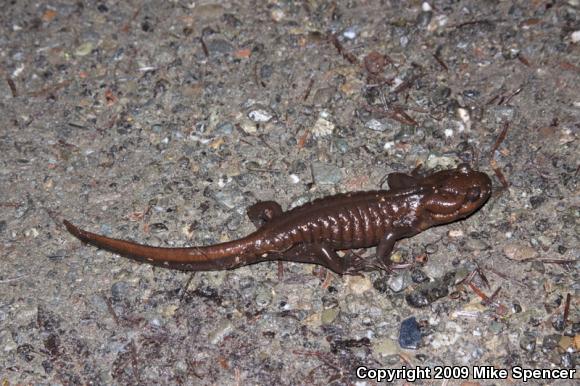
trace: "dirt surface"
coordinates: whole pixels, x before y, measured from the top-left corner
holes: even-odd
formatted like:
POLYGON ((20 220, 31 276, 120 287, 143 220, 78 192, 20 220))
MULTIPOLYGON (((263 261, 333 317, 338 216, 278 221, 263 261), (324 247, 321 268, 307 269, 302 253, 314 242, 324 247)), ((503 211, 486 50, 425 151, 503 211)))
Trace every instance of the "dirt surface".
MULTIPOLYGON (((579 257, 580 205, 578 185, 580 109, 580 6, 578 1, 337 1, 207 3, 177 0, 138 2, 11 1, 2 3, 0 45, 0 374, 1 384, 343 384, 356 381, 356 367, 400 369, 418 366, 491 366, 509 369, 513 384, 522 383, 510 368, 580 369, 579 257), (258 200, 277 200, 285 208, 331 193, 378 189, 388 172, 408 172, 421 163, 425 168, 448 169, 465 160, 493 177, 494 195, 483 209, 465 221, 435 228, 398 243, 393 259, 413 264, 408 269, 343 278, 311 265, 266 263, 231 271, 193 274, 145 266, 80 243, 63 229, 62 218, 94 232, 160 246, 204 245, 237 238, 254 230, 244 209, 258 200)), ((570 384, 574 381, 552 379, 530 383, 570 384)), ((476 380, 483 385, 499 384, 504 380, 476 380)), ((460 367, 453 384, 464 375, 460 367)))

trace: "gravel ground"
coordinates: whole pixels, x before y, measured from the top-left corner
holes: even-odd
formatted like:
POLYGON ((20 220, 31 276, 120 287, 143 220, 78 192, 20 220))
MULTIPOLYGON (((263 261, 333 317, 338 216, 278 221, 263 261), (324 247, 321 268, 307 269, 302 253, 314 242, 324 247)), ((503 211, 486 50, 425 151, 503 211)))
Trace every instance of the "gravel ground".
MULTIPOLYGON (((3 384, 342 384, 356 382, 356 367, 393 369, 444 365, 580 369, 579 250, 580 221, 578 135, 580 124, 580 1, 403 1, 244 1, 216 3, 186 1, 13 1, 2 4, 0 44, 0 379, 3 384), (88 230, 159 246, 204 245, 240 237, 253 230, 244 208, 259 200, 278 200, 284 208, 337 192, 378 189, 386 173, 411 171, 416 166, 445 169, 465 160, 493 177, 494 195, 484 208, 466 221, 435 228, 398 243, 394 257, 414 266, 394 273, 373 272, 344 278, 310 265, 265 263, 232 271, 190 274, 143 265, 82 244, 67 233, 60 221, 66 218, 88 230)), ((574 380, 535 380, 532 384, 571 384, 574 380)), ((496 385, 503 380, 473 380, 470 384, 496 385)), ((511 385, 523 382, 510 372, 511 385)), ((440 384, 431 378, 418 384, 440 384)))

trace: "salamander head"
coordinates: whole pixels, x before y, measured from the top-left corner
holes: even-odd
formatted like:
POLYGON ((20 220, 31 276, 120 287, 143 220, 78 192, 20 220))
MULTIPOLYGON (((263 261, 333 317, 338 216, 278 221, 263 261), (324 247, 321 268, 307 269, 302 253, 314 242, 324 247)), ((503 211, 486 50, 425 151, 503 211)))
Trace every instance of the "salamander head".
POLYGON ((423 220, 427 226, 442 224, 450 222, 467 217, 484 205, 491 194, 491 179, 484 173, 473 170, 468 164, 461 164, 455 169, 438 172, 426 177, 421 181, 421 185, 430 187, 430 193, 427 193, 422 204, 424 210, 422 214, 424 216, 423 220))

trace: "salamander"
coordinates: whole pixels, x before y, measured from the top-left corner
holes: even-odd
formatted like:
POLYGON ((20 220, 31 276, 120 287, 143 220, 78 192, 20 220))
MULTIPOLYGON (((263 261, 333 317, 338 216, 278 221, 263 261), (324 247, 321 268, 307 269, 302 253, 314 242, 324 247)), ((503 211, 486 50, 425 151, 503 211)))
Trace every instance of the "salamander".
POLYGON ((224 270, 261 262, 277 260, 317 264, 325 267, 339 274, 352 274, 361 270, 389 268, 391 252, 397 240, 415 235, 428 228, 466 218, 485 204, 491 193, 491 180, 485 173, 473 170, 468 164, 461 164, 456 168, 423 175, 416 168, 411 174, 391 173, 386 177, 390 190, 384 190, 344 193, 322 198, 284 212, 279 204, 273 201, 258 202, 248 208, 247 215, 258 229, 244 238, 213 245, 176 248, 152 247, 123 240, 110 238, 83 230, 64 220, 64 225, 69 232, 81 241, 128 258, 158 266, 189 271, 224 270), (372 247, 377 246, 375 256, 364 258, 353 253, 340 256, 338 251, 372 247))

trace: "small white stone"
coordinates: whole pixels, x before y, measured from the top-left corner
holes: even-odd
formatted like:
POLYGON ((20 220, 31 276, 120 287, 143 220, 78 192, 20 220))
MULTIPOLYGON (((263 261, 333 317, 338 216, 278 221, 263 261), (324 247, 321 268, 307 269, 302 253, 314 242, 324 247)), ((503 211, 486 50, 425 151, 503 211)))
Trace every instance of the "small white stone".
POLYGON ((464 108, 459 108, 458 110, 458 114, 460 118, 463 122, 465 126, 465 127, 468 131, 471 127, 471 122, 470 115, 468 110, 464 108))
POLYGON ((280 9, 276 9, 272 10, 270 15, 273 21, 278 22, 279 22, 284 19, 285 15, 284 11, 280 9))
POLYGON ((312 128, 312 132, 315 138, 329 136, 334 130, 335 126, 332 122, 327 119, 329 113, 321 112, 318 119, 312 128))
POLYGON ((343 36, 347 39, 351 40, 355 39, 357 35, 355 30, 352 28, 348 28, 343 32, 343 36))
POLYGON ((23 71, 25 67, 24 64, 20 64, 20 66, 15 69, 12 74, 12 78, 16 78, 23 71))
POLYGON ((576 31, 574 31, 571 35, 571 39, 573 43, 577 43, 580 42, 580 30, 576 31))
POLYGON ((261 123, 270 121, 272 119, 273 115, 267 111, 262 109, 258 109, 252 111, 248 113, 248 116, 252 121, 261 123))
POLYGON ((454 132, 452 129, 445 129, 444 133, 445 135, 445 137, 449 138, 453 136, 454 132))
POLYGON ((422 5, 422 10, 423 12, 427 12, 432 11, 432 8, 428 2, 423 2, 422 5))
POLYGON ((447 234, 451 237, 463 237, 464 234, 462 230, 452 230, 447 234))
POLYGON ((300 182, 300 177, 298 175, 294 174, 290 174, 288 177, 290 183, 294 184, 298 184, 296 183, 300 182))

